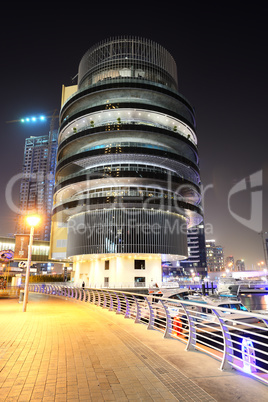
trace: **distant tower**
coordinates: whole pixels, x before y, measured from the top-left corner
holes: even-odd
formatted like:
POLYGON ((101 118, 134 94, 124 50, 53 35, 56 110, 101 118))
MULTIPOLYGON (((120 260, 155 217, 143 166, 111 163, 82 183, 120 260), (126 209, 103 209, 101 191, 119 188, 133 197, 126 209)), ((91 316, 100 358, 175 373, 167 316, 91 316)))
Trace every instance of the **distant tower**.
POLYGON ((236 270, 239 271, 245 271, 245 261, 241 259, 239 260, 237 260, 236 263, 236 270))
POLYGON ((225 259, 225 268, 231 270, 229 271, 233 271, 235 270, 235 266, 234 257, 232 256, 227 256, 225 259))
POLYGON ((200 223, 202 218, 200 187, 199 162, 195 129, 195 113, 189 102, 177 90, 177 65, 168 51, 151 40, 128 36, 108 39, 95 45, 84 54, 79 66, 77 87, 63 87, 60 120, 59 142, 51 237, 51 258, 68 258, 73 261, 74 281, 99 286, 148 286, 151 281, 160 282, 162 278, 161 260, 178 260, 187 258, 187 229, 200 223))
POLYGON ((224 258, 223 247, 219 245, 216 245, 215 240, 206 240, 206 252, 207 266, 208 272, 215 272, 222 271, 224 268, 224 258))
POLYGON ((187 269, 193 269, 201 275, 207 275, 207 268, 206 247, 205 240, 204 225, 200 224, 192 228, 189 228, 187 234, 188 253, 188 257, 186 260, 180 261, 180 267, 187 269))
POLYGON ((49 241, 50 237, 51 221, 51 216, 53 201, 53 192, 55 177, 56 160, 57 150, 57 130, 49 131, 49 135, 39 136, 32 136, 26 139, 25 142, 23 168, 23 177, 21 181, 20 192, 20 214, 17 221, 16 233, 21 234, 29 233, 29 228, 25 221, 25 215, 33 213, 39 213, 42 217, 42 224, 35 229, 35 239, 49 241))

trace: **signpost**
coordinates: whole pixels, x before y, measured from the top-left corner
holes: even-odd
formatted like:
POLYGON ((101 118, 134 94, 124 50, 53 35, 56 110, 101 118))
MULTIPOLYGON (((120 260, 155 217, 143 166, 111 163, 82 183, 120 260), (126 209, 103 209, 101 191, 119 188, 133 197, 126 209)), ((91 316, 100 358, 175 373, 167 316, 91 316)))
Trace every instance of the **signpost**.
POLYGON ((15 235, 15 244, 14 259, 18 259, 22 260, 23 259, 27 260, 28 258, 28 249, 30 237, 30 235, 15 235))

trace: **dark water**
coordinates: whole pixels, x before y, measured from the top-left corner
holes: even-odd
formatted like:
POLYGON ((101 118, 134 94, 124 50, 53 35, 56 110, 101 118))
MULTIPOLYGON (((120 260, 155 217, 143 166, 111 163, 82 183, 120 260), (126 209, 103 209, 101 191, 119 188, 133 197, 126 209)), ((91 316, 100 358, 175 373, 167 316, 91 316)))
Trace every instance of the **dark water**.
POLYGON ((249 310, 267 310, 268 313, 268 293, 253 293, 249 294, 245 293, 240 293, 239 296, 244 306, 249 310))

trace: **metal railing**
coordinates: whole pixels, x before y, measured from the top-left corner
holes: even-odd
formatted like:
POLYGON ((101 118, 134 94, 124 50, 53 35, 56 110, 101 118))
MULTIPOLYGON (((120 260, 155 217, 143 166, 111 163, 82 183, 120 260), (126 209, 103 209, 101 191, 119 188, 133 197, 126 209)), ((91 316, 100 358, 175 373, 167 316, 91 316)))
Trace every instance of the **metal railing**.
POLYGON ((151 295, 147 295, 103 289, 81 288, 48 284, 31 284, 28 289, 32 292, 42 293, 71 299, 92 304, 109 310, 118 314, 123 314, 125 318, 132 318, 135 322, 147 325, 147 329, 154 329, 163 333, 164 338, 174 338, 186 345, 186 351, 192 351, 197 350, 207 354, 220 361, 220 369, 229 371, 234 369, 245 372, 252 377, 268 385, 268 314, 257 314, 225 307, 218 307, 209 302, 168 299, 151 295))

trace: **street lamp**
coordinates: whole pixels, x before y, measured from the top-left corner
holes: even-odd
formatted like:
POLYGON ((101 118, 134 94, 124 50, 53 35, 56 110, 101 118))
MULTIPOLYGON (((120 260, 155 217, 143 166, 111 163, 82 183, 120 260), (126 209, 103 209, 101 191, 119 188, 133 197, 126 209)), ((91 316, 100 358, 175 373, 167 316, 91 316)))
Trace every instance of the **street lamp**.
POLYGON ((28 250, 28 256, 26 272, 25 285, 24 293, 23 306, 23 312, 26 312, 26 308, 28 300, 29 284, 30 269, 31 263, 32 248, 34 233, 34 228, 40 221, 41 220, 40 216, 36 215, 30 215, 26 217, 26 221, 27 223, 30 227, 30 236, 28 250))

